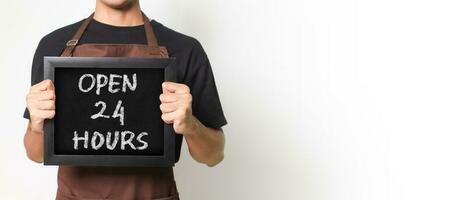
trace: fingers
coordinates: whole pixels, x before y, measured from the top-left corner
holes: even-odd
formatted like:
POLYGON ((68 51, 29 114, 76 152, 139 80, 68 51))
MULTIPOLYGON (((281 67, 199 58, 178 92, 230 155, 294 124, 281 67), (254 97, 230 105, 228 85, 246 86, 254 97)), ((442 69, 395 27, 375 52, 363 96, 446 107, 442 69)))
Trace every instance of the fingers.
POLYGON ((55 95, 54 91, 44 91, 40 92, 32 93, 28 94, 27 99, 30 100, 28 99, 35 101, 51 100, 55 100, 55 95))
POLYGON ((55 115, 55 110, 41 110, 37 109, 35 110, 31 110, 31 118, 39 119, 39 121, 43 121, 40 119, 52 119, 55 115))
POLYGON ((182 94, 186 93, 190 93, 190 90, 188 86, 184 84, 177 83, 171 82, 165 82, 163 83, 162 84, 162 88, 164 93, 168 93, 166 92, 173 93, 182 94))
POLYGON ((32 86, 30 90, 30 93, 36 93, 46 91, 53 91, 55 90, 53 82, 50 80, 43 80, 43 81, 32 86))
POLYGON ((48 80, 44 80, 32 86, 30 90, 32 92, 37 92, 49 90, 53 91, 54 89, 54 85, 52 81, 47 79, 48 80))
POLYGON ((46 119, 50 119, 54 118, 55 114, 55 110, 46 110, 48 111, 43 111, 43 117, 46 119))
POLYGON ((43 119, 52 119, 55 115, 55 110, 36 110, 35 114, 38 118, 43 119))
POLYGON ((170 114, 162 114, 162 116, 161 117, 163 121, 167 124, 172 124, 174 119, 172 118, 174 117, 169 117, 168 115, 170 114))
POLYGON ((52 119, 55 114, 55 101, 51 100, 47 100, 49 101, 43 101, 29 102, 27 106, 31 117, 31 119, 37 119, 41 120, 46 119, 52 119))
POLYGON ((50 119, 54 117, 55 113, 55 94, 53 82, 50 80, 45 80, 32 86, 26 98, 27 103, 27 107, 31 116, 31 120, 38 121, 39 124, 43 122, 44 119, 50 119))
POLYGON ((171 82, 164 82, 162 85, 163 92, 160 96, 160 110, 163 112, 161 117, 164 122, 168 124, 172 124, 176 122, 180 123, 186 120, 186 116, 191 113, 192 95, 190 94, 190 90, 188 86, 184 84, 182 84, 171 82))
POLYGON ((43 81, 47 82, 45 83, 46 85, 46 89, 49 90, 53 90, 54 91, 55 90, 54 83, 50 80, 48 79, 43 81))
POLYGON ((183 116, 180 115, 184 114, 179 110, 176 111, 162 114, 162 116, 161 117, 164 122, 168 124, 171 124, 175 121, 173 120, 179 119, 183 116))
POLYGON ((162 112, 162 118, 167 124, 171 124, 172 122, 176 120, 181 121, 185 120, 185 118, 191 114, 192 114, 192 110, 190 103, 184 102, 177 102, 173 103, 163 103, 159 106, 162 112))
POLYGON ((174 102, 176 103, 164 103, 160 104, 160 110, 161 110, 163 114, 173 112, 179 107, 178 104, 179 103, 174 102))
POLYGON ((160 95, 159 98, 162 104, 163 103, 169 103, 176 102, 178 100, 178 96, 172 93, 164 93, 160 95))
POLYGON ((162 104, 163 103, 171 103, 179 101, 190 103, 191 103, 192 99, 192 95, 188 93, 181 94, 169 93, 164 93, 160 95, 159 98, 162 104))
POLYGON ((36 102, 36 106, 35 107, 39 110, 55 110, 55 102, 53 100, 49 100, 47 101, 40 101, 36 102))

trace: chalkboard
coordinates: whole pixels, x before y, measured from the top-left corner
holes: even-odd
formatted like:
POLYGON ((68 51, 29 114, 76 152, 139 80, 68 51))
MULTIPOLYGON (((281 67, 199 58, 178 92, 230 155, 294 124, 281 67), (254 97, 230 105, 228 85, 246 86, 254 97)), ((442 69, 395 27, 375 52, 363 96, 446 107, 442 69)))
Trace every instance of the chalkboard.
POLYGON ((175 136, 172 126, 165 124, 161 118, 160 103, 159 96, 162 92, 161 84, 165 81, 176 81, 171 65, 174 59, 147 58, 96 57, 44 57, 44 78, 52 80, 55 86, 56 102, 56 113, 54 119, 46 120, 44 140, 45 149, 44 164, 49 165, 109 166, 173 166, 175 158, 175 136))

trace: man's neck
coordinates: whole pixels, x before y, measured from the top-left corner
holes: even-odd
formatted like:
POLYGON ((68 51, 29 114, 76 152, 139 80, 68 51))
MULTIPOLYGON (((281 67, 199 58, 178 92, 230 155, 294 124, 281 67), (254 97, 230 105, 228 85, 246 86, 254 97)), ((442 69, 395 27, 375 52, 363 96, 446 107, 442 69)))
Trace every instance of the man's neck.
POLYGON ((99 22, 115 26, 135 26, 143 24, 143 20, 142 15, 138 1, 124 8, 119 9, 111 8, 99 2, 101 1, 96 1, 96 7, 94 15, 94 19, 99 22))

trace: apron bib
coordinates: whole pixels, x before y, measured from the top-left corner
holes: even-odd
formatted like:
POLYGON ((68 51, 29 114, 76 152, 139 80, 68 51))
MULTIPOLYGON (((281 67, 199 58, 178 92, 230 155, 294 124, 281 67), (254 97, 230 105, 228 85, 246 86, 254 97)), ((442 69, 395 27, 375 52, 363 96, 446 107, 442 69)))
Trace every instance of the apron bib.
MULTIPOLYGON (((79 200, 83 199, 90 200, 104 199, 121 200, 178 200, 178 193, 175 182, 172 167, 90 167, 68 166, 59 166, 58 173, 58 186, 56 200, 79 200)), ((150 23, 149 19, 143 14, 144 26, 148 45, 140 44, 87 44, 77 45, 82 35, 93 18, 93 14, 83 22, 71 40, 67 42, 65 50, 61 54, 62 57, 144 57, 168 58, 167 48, 159 46, 157 40, 150 23)))

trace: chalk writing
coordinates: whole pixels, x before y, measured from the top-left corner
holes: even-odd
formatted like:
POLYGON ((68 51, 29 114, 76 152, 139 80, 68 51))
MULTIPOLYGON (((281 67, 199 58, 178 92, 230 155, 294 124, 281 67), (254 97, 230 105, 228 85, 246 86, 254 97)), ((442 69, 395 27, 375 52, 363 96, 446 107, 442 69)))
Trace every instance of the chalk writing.
POLYGON ((121 131, 121 135, 119 131, 107 132, 105 136, 101 133, 97 131, 93 131, 92 137, 90 136, 89 131, 85 131, 81 134, 74 130, 74 135, 73 139, 74 143, 74 149, 77 150, 81 147, 85 149, 89 149, 89 140, 91 149, 98 150, 103 147, 110 150, 114 150, 119 142, 120 150, 126 150, 128 146, 131 150, 144 150, 148 148, 148 143, 142 139, 149 134, 146 132, 142 132, 136 135, 133 131, 121 131))
MULTIPOLYGON (((137 134, 129 130, 119 131, 106 131, 106 135, 98 131, 93 131, 92 136, 88 130, 82 131, 74 131, 74 135, 73 139, 74 145, 74 150, 79 150, 80 148, 98 150, 102 148, 113 150, 118 147, 122 150, 130 149, 133 150, 143 150, 147 149, 149 145, 148 142, 144 141, 144 136, 148 136, 149 134, 143 131, 137 134)), ((128 91, 136 91, 137 87, 137 74, 133 73, 132 75, 122 74, 113 74, 107 75, 97 73, 99 74, 84 74, 80 76, 78 83, 78 90, 84 93, 88 93, 94 90, 96 95, 101 95, 103 90, 107 90, 110 95, 120 92, 126 93, 128 91)), ((119 99, 117 102, 111 116, 106 111, 107 107, 107 103, 103 101, 97 101, 93 106, 100 109, 97 113, 90 116, 91 119, 95 120, 100 118, 105 119, 118 119, 120 127, 125 125, 125 108, 123 105, 123 100, 119 99)))
POLYGON ((116 93, 120 91, 125 93, 127 91, 127 87, 131 91, 135 91, 137 87, 137 73, 133 73, 131 81, 127 74, 120 75, 114 74, 110 74, 109 77, 107 75, 101 74, 94 75, 90 74, 83 74, 79 79, 78 83, 78 87, 80 91, 85 93, 89 92, 94 89, 96 94, 99 95, 101 94, 101 89, 105 87, 109 87, 107 89, 109 93, 116 93), (84 83, 90 81, 90 83, 86 84, 84 83), (116 87, 121 85, 121 88, 116 87))

